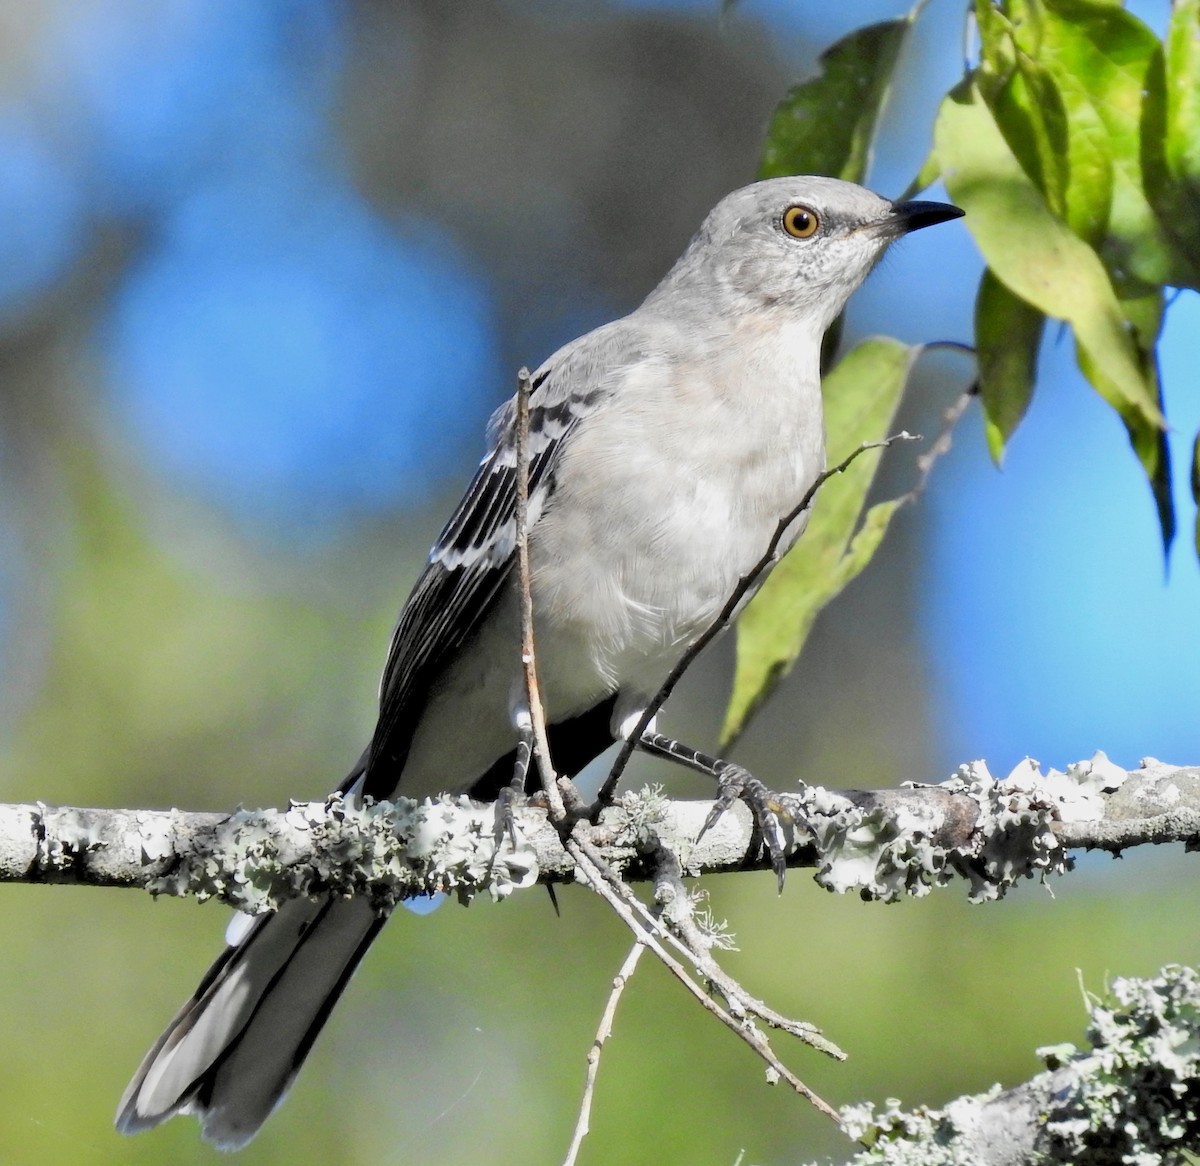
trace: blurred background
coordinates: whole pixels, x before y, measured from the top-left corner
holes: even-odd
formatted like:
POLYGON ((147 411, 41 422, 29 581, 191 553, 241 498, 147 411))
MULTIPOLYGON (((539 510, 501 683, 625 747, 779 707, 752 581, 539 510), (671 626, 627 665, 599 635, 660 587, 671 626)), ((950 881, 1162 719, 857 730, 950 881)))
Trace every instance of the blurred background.
MULTIPOLYGON (((882 0, 833 7, 747 0, 724 15, 705 2, 89 0, 0 0, 0 798, 13 801, 215 809, 320 795, 339 779, 371 731, 376 680, 396 610, 479 455, 486 418, 525 365, 640 301, 720 195, 752 179, 772 106, 837 36, 904 8, 882 0)), ((1059 768, 1102 747, 1119 762, 1200 760, 1196 712, 1200 588, 1183 473, 1200 416, 1194 342, 1200 315, 1194 295, 1172 306, 1163 358, 1184 532, 1165 571, 1148 491, 1118 423, 1074 374, 1069 338, 1048 337, 1039 396, 1000 474, 988 463, 978 416, 969 414, 920 508, 903 515, 878 560, 824 617, 794 674, 737 754, 764 779, 868 787, 945 778, 960 762, 982 756, 1001 774, 1027 754, 1059 768)), ((1032 1073, 1036 1045, 1081 1037, 1084 986, 1200 957, 1196 898, 1182 889, 1183 855, 1136 853, 1120 865, 1098 857, 1050 894, 1031 884, 998 905, 968 909, 958 888, 888 909, 830 898, 797 873, 779 899, 768 875, 709 880, 714 914, 728 918, 741 947, 728 966, 775 1006, 816 1021, 852 1055, 840 1067, 794 1048, 787 1059, 827 1099, 932 1103, 1032 1073)), ((557 1162, 570 1138, 590 1039, 627 941, 618 923, 584 892, 566 890, 558 919, 544 895, 396 920, 375 947, 282 1110, 239 1160, 248 1163, 557 1162)), ((6 887, 0 951, 0 1164, 216 1162, 187 1121, 127 1141, 111 1131, 111 1112, 137 1061, 216 953, 226 918, 222 908, 86 889, 6 887)), ((601 1072, 585 1162, 783 1163, 845 1153, 837 1134, 793 1096, 765 1088, 760 1064, 647 961, 626 994, 601 1072)), ((906 241, 855 299, 849 334, 968 340, 978 260, 965 228, 957 223, 906 241)), ((959 4, 933 0, 906 50, 872 174, 876 190, 897 195, 924 159, 938 98, 962 71, 959 4)), ((730 676, 731 640, 695 669, 668 710, 667 728, 699 746, 713 745, 730 676)), ((937 356, 919 366, 902 422, 927 434, 971 374, 962 358, 937 356)), ((646 762, 631 777, 702 797, 705 785, 646 762)), ((884 468, 884 487, 911 481, 913 452, 902 448, 884 468)), ((1161 26, 1166 3, 1141 13, 1161 26)))

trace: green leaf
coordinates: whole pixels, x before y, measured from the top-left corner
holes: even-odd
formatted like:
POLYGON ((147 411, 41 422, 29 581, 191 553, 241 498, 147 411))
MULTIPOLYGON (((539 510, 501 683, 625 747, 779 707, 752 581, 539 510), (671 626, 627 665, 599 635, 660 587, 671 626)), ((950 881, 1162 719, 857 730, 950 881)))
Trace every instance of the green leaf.
POLYGON ((968 212, 966 221, 993 273, 1009 290, 1046 315, 1069 322, 1074 330, 1080 369, 1121 417, 1150 481, 1160 513, 1164 543, 1169 543, 1173 528, 1169 491, 1164 489, 1165 460, 1164 421, 1160 408, 1157 380, 1136 333, 1097 254, 1052 212, 1012 153, 975 85, 966 81, 946 98, 939 113, 934 139, 951 197, 968 212))
POLYGON ((1069 322, 1074 330, 1080 366, 1095 388, 1123 418, 1152 484, 1160 481, 1159 432, 1165 427, 1154 379, 1148 378, 1132 330, 1099 256, 1052 212, 1007 145, 993 117, 973 83, 967 81, 944 100, 936 123, 936 147, 951 198, 967 211, 966 222, 992 271, 1013 293, 1048 316, 1069 322))
POLYGON ((1065 107, 1052 75, 1040 65, 1042 0, 1008 0, 1002 5, 983 0, 974 7, 980 37, 979 66, 975 74, 977 86, 1017 160, 1056 214, 1064 214, 1067 179, 1068 126, 1065 107))
POLYGON ((1200 554, 1200 433, 1198 433, 1193 445, 1192 462, 1190 476, 1190 484, 1193 499, 1198 508, 1196 517, 1195 538, 1197 553, 1200 554))
POLYGON ((1038 352, 1045 322, 1045 315, 1014 294, 989 270, 985 270, 978 292, 975 311, 975 330, 979 387, 989 451, 998 465, 1001 460, 1006 443, 1025 414, 1033 392, 1038 352))
POLYGON ((1172 175, 1200 184, 1200 0, 1176 0, 1166 40, 1166 73, 1168 84, 1167 101, 1168 109, 1166 149, 1168 166, 1172 175))
POLYGON ((793 87, 774 113, 767 134, 759 177, 766 178, 797 174, 822 174, 860 183, 866 175, 874 130, 889 89, 896 60, 912 20, 907 16, 858 29, 826 50, 820 57, 821 75, 793 87))
POLYGON ((1008 0, 1002 12, 985 0, 977 0, 977 14, 981 35, 981 64, 976 81, 1011 148, 1052 209, 1099 252, 1115 285, 1162 284, 1171 268, 1170 252, 1143 190, 1140 132, 1148 73, 1160 45, 1146 24, 1110 0, 1008 0), (1061 110, 1068 131, 1064 136, 1057 128, 1061 110))
POLYGON ((1021 19, 1024 15, 1019 9, 1013 13, 1017 20, 1016 28, 1008 13, 992 0, 975 0, 973 12, 980 41, 978 79, 985 93, 990 95, 993 87, 1002 83, 1015 68, 1016 58, 1015 38, 1017 29, 1025 22, 1021 19))
POLYGON ((1067 116, 1062 97, 1052 75, 1029 57, 1021 57, 1017 68, 988 101, 996 120, 1009 146, 1034 184, 1042 193, 1050 209, 1062 217, 1066 218, 1066 193, 1068 182, 1068 133, 1067 116))
POLYGON ((1067 219, 1082 237, 1097 244, 1118 293, 1140 282, 1158 286, 1169 278, 1172 257, 1144 191, 1142 168, 1142 124, 1147 75, 1159 50, 1158 38, 1142 21, 1121 7, 1095 0, 1046 0, 1041 18, 1041 60, 1062 92, 1071 121, 1071 176, 1067 219), (1104 233, 1098 231, 1098 217, 1107 198, 1108 204, 1104 233), (1112 169, 1109 178, 1101 172, 1107 158, 1112 169))
MULTIPOLYGON (((1142 386, 1140 400, 1162 408, 1154 350, 1161 320, 1161 285, 1173 268, 1171 253, 1142 187, 1143 91, 1160 46, 1150 29, 1120 6, 1100 0, 1009 0, 1004 13, 988 15, 978 84, 1010 149, 1044 199, 1047 209, 1094 249, 1107 274, 1142 386), (1059 134, 1060 110, 1068 133, 1059 134)), ((1080 368, 1119 410, 1150 482, 1166 546, 1174 533, 1165 429, 1119 403, 1105 386, 1111 378, 1111 363, 1076 325, 1080 368)), ((1011 376, 1023 380, 1021 349, 1005 353, 1003 335, 986 332, 987 312, 976 319, 985 329, 980 348, 990 347, 1002 373, 1011 364, 1011 376)), ((995 394, 983 385, 989 444, 995 456, 1005 438, 995 394)), ((1003 391, 1004 405, 1016 408, 1016 421, 1027 400, 1003 391)))
MULTIPOLYGON (((1162 398, 1157 357, 1157 345, 1165 315, 1165 296, 1162 288, 1153 288, 1148 291, 1131 292, 1121 298, 1121 307, 1128 321, 1144 377, 1162 408, 1162 398)), ((1145 431, 1130 429, 1130 441, 1147 471, 1163 535, 1165 549, 1169 547, 1175 532, 1175 520, 1171 487, 1169 446, 1165 429, 1145 431)))
MULTIPOLYGON (((1087 59, 1090 45, 1084 32, 1068 22, 1064 24, 1051 6, 1039 11, 1039 64, 1058 94, 1068 127, 1063 153, 1066 170, 1061 213, 1076 234, 1097 248, 1106 236, 1112 204, 1114 176, 1113 165, 1114 138, 1096 103, 1107 88, 1106 70, 1087 59)), ((1131 142, 1136 157, 1136 133, 1131 142)))
POLYGON ((1172 247, 1170 283, 1200 290, 1200 0, 1180 0, 1175 4, 1165 44, 1155 56, 1146 76, 1142 131, 1142 161, 1146 194, 1172 247))
MULTIPOLYGON (((819 611, 865 566, 886 529, 890 514, 888 502, 874 509, 852 544, 851 540, 880 459, 880 450, 868 450, 855 459, 843 473, 828 479, 817 492, 810 521, 802 539, 776 567, 737 622, 737 662, 733 689, 722 732, 723 746, 739 735, 763 701, 792 667, 819 611)), ((865 340, 845 355, 823 382, 829 464, 835 465, 862 443, 887 436, 913 361, 921 349, 890 338, 879 337, 865 340)))

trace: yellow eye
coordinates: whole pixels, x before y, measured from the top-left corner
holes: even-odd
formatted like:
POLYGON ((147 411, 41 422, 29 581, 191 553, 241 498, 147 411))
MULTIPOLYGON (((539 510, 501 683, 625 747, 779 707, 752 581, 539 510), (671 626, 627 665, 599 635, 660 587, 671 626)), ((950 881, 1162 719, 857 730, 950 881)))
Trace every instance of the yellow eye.
POLYGON ((801 205, 794 205, 786 209, 782 217, 782 224, 785 231, 793 237, 800 239, 806 239, 815 234, 819 227, 820 221, 816 213, 808 207, 801 205))

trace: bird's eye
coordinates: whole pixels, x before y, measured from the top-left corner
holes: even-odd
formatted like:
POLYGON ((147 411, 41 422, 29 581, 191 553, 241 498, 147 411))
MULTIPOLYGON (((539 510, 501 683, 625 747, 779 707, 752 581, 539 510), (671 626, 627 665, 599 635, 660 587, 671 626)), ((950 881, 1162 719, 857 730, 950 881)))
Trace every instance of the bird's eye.
POLYGON ((793 205, 786 209, 782 217, 782 225, 787 234, 797 239, 807 239, 816 233, 820 224, 820 220, 814 211, 804 205, 793 205))

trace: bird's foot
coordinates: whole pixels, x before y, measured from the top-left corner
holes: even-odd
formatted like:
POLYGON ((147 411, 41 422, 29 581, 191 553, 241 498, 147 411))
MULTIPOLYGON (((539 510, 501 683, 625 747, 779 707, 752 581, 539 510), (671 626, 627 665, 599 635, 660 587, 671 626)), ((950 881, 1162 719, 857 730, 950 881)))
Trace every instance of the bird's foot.
POLYGON ((494 805, 494 827, 493 836, 495 845, 498 851, 507 837, 511 849, 516 849, 518 844, 516 833, 515 810, 530 803, 530 799, 524 789, 525 774, 521 773, 520 778, 505 786, 498 791, 494 805))
POLYGON ((737 800, 744 801, 749 808, 776 877, 781 892, 784 884, 787 857, 794 847, 796 826, 807 829, 808 825, 796 806, 794 800, 786 800, 741 766, 727 762, 717 775, 717 797, 697 837, 702 837, 737 800))

